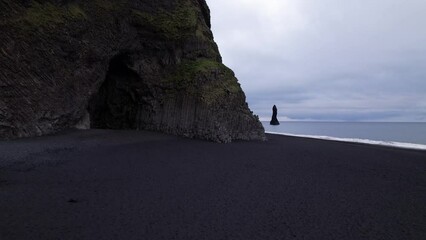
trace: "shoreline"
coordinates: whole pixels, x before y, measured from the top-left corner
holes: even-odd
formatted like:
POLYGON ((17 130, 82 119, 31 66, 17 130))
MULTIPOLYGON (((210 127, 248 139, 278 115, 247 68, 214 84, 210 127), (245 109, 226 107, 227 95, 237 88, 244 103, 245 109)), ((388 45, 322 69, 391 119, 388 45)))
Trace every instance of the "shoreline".
POLYGON ((387 141, 383 141, 367 139, 353 138, 345 138, 328 136, 314 135, 295 134, 275 132, 269 131, 264 132, 268 134, 287 136, 311 139, 315 139, 329 141, 341 142, 354 143, 371 145, 378 146, 398 148, 412 150, 426 151, 426 145, 422 144, 408 143, 403 142, 387 141))

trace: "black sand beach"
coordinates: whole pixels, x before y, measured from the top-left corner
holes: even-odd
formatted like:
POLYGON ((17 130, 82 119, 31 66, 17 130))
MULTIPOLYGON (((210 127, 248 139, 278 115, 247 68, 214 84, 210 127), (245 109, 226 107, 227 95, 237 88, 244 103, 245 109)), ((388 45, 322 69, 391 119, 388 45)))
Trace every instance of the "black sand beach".
POLYGON ((90 130, 86 131, 72 131, 58 135, 0 143, 0 240, 20 239, 194 239, 320 239, 426 239, 426 151, 416 151, 368 145, 269 135, 267 142, 238 142, 230 144, 219 144, 148 132, 90 130))

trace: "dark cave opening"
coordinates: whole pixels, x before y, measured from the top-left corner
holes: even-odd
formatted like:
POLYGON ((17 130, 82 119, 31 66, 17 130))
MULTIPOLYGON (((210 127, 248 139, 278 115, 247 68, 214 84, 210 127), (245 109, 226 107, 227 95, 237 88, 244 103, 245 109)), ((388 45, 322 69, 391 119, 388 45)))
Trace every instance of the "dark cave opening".
POLYGON ((128 55, 123 54, 115 57, 110 61, 109 67, 104 81, 97 93, 93 95, 89 103, 88 111, 90 115, 90 128, 107 129, 138 129, 138 113, 140 106, 138 93, 138 89, 142 88, 142 82, 138 74, 133 70, 128 67, 130 63, 130 59, 128 55))

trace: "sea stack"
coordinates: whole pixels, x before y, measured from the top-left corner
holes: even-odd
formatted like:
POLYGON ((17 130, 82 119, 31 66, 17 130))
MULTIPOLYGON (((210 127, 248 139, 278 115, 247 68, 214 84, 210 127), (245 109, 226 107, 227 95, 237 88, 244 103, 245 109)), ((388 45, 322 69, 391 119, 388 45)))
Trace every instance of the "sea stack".
POLYGON ((219 142, 229 142, 235 140, 265 140, 264 129, 257 117, 248 108, 245 95, 232 70, 224 65, 211 31, 210 12, 205 0, 182 0, 70 1, 57 0, 43 1, 27 1, 1 0, 0 8, 0 140, 45 135, 72 128, 92 128, 149 130, 219 142))
POLYGON ((270 120, 270 125, 280 125, 280 124, 277 118, 277 108, 275 104, 272 109, 273 112, 271 122, 270 120))

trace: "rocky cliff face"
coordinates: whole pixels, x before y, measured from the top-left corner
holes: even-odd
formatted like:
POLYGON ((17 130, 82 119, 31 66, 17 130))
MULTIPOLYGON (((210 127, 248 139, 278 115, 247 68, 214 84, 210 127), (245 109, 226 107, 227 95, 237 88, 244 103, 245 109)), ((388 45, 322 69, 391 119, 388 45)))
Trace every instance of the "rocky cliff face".
POLYGON ((257 118, 250 111, 245 101, 245 96, 232 71, 221 63, 221 58, 210 29, 210 11, 204 0, 94 0, 90 1, 76 0, 0 0, 0 139, 34 136, 53 133, 68 128, 146 129, 222 142, 227 142, 238 139, 264 139, 264 130, 257 118))

